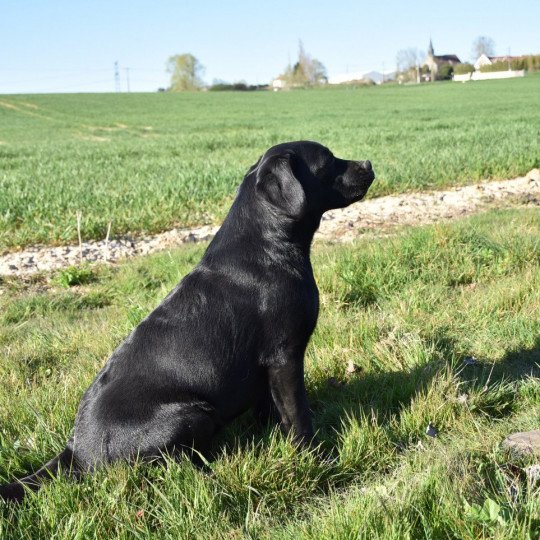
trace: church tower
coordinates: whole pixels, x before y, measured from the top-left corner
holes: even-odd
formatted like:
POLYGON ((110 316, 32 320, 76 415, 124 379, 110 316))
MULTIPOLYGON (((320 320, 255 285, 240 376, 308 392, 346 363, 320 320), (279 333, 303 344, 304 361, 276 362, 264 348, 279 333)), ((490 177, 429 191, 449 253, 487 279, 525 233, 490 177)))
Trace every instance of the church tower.
POLYGON ((432 41, 431 37, 430 40, 428 50, 427 52, 429 57, 434 57, 434 50, 432 42, 432 41))

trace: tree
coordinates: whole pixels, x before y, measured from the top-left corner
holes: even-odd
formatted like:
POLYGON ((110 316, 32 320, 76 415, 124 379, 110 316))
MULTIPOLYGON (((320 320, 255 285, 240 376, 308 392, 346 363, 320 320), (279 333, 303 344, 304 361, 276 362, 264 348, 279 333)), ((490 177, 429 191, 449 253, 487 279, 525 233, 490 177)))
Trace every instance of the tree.
POLYGON ((475 60, 479 58, 483 54, 489 57, 495 55, 495 44, 493 40, 489 37, 485 36, 479 36, 473 41, 472 52, 472 59, 475 60))
POLYGON ((403 75, 403 77, 409 80, 418 80, 419 71, 420 65, 424 56, 423 52, 416 48, 409 48, 398 51, 396 58, 397 71, 403 75))
POLYGON ((410 48, 406 49, 399 50, 396 56, 397 71, 405 72, 413 68, 419 67, 423 59, 424 55, 419 49, 415 48, 410 48))
POLYGON ((304 50, 302 42, 300 40, 299 45, 298 61, 292 66, 289 65, 282 76, 286 82, 288 86, 316 86, 327 81, 326 69, 322 62, 312 57, 304 50))
POLYGON ((187 52, 186 54, 176 55, 170 57, 167 62, 167 72, 171 73, 171 80, 170 91, 189 91, 198 90, 204 85, 201 77, 204 71, 204 68, 197 58, 187 52))
POLYGON ((454 72, 454 68, 452 65, 448 64, 443 64, 440 68, 438 72, 438 79, 443 80, 451 80, 454 72))

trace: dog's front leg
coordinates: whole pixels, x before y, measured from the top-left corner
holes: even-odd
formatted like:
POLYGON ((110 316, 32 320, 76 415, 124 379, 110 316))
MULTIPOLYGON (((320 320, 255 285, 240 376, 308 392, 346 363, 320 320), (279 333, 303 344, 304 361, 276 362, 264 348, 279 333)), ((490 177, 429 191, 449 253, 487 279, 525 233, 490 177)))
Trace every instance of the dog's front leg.
POLYGON ((312 443, 314 435, 311 416, 304 381, 303 359, 294 358, 283 364, 269 368, 268 376, 271 395, 280 416, 282 429, 285 434, 293 433, 294 442, 306 447, 312 443))

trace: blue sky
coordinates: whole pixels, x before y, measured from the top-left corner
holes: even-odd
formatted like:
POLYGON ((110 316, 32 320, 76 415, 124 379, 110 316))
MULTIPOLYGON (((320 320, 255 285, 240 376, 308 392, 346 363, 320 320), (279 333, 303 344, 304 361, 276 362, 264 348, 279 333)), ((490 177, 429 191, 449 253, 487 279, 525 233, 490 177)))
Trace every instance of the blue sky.
POLYGON ((416 46, 425 52, 431 35, 436 54, 455 53, 463 60, 470 59, 472 41, 479 35, 489 36, 495 41, 497 54, 540 53, 538 26, 540 19, 540 4, 538 0, 491 1, 457 0, 453 2, 420 1, 416 2, 339 0, 258 1, 236 0, 232 2, 204 0, 155 1, 137 0, 0 0, 0 93, 115 91, 113 62, 119 61, 122 90, 126 90, 126 67, 129 69, 131 91, 153 91, 168 84, 169 77, 165 71, 165 62, 170 55, 187 52, 194 54, 205 67, 204 81, 216 79, 231 81, 244 80, 250 83, 267 83, 281 72, 289 60, 295 61, 300 38, 308 53, 322 61, 330 75, 351 71, 394 70, 397 50, 416 46))

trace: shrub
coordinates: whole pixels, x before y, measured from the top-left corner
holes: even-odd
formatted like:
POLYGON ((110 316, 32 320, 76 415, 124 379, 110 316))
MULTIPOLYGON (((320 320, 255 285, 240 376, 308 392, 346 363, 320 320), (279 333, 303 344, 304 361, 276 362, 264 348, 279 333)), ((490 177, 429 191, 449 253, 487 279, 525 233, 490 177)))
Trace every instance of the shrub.
POLYGON ((525 68, 529 71, 540 71, 540 55, 531 55, 527 57, 526 58, 526 64, 525 68))
POLYGON ((454 72, 454 68, 451 64, 446 64, 442 66, 441 67, 438 74, 438 78, 441 80, 449 80, 451 79, 454 72))
POLYGON ((472 64, 468 63, 461 63, 454 66, 454 74, 460 74, 471 73, 474 71, 474 67, 472 64))
POLYGON ((506 61, 496 61, 491 64, 482 66, 480 67, 480 71, 483 72, 489 72, 508 71, 509 67, 509 63, 506 61))

